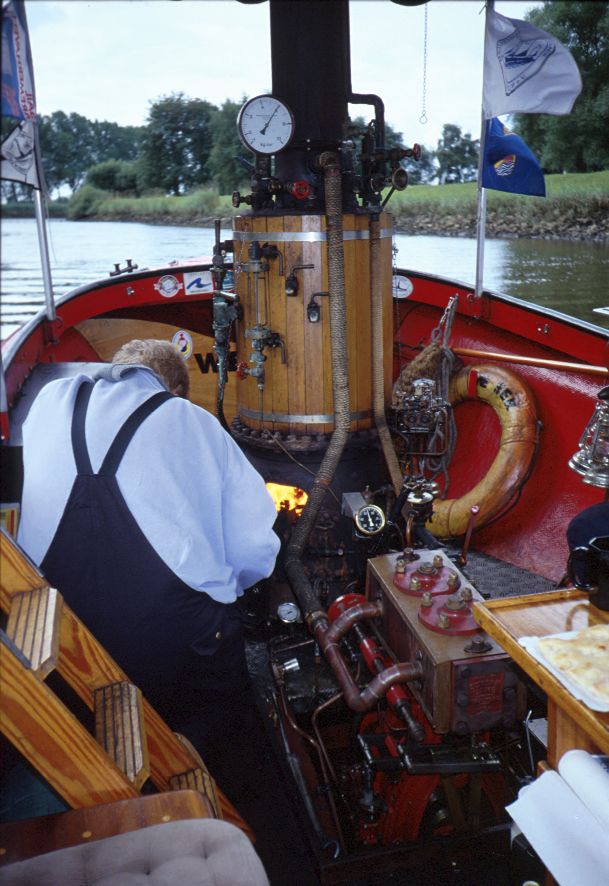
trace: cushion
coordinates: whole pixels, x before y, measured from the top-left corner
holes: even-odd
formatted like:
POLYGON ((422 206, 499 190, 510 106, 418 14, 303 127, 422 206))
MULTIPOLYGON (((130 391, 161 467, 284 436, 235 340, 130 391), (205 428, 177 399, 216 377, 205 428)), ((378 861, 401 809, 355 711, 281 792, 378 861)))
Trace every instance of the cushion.
POLYGON ((261 862, 249 840, 242 831, 227 822, 211 819, 198 819, 166 823, 49 853, 0 868, 0 886, 138 886, 254 886, 270 886, 261 862))

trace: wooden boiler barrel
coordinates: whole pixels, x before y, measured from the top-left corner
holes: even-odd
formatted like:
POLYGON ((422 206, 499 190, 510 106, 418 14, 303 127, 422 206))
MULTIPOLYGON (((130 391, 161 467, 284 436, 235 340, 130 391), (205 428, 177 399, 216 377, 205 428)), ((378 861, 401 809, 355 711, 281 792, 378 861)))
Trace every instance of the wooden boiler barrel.
MULTIPOLYGON (((265 322, 283 343, 284 347, 264 347, 264 385, 261 391, 256 378, 250 376, 237 381, 237 415, 242 424, 253 430, 266 429, 290 435, 321 435, 334 429, 329 302, 327 294, 314 297, 320 308, 320 322, 310 322, 307 307, 315 293, 327 293, 328 281, 326 226, 325 215, 286 215, 277 217, 235 217, 234 224, 235 287, 244 309, 243 319, 238 323, 237 338, 238 359, 251 368, 252 340, 246 330, 265 322), (262 246, 276 247, 280 256, 267 259, 269 270, 257 275, 259 310, 257 317, 254 302, 254 274, 239 267, 248 262, 248 249, 255 239, 262 246), (286 281, 292 272, 299 282, 296 296, 286 296, 286 281)), ((373 360, 383 359, 385 402, 390 398, 392 358, 392 220, 384 212, 380 219, 380 274, 383 310, 383 354, 373 354, 369 216, 346 214, 343 218, 346 317, 351 424, 351 432, 373 427, 372 374, 373 360)))

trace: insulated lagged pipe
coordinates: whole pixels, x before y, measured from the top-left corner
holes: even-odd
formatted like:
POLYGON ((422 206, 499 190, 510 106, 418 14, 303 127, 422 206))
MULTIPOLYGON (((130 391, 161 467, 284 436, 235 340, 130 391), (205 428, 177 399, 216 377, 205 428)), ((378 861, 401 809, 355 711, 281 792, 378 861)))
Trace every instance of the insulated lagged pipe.
POLYGON ((396 496, 401 492, 403 480, 402 474, 386 420, 384 389, 384 356, 382 278, 380 227, 380 219, 377 213, 370 216, 370 260, 371 306, 372 364, 372 390, 374 419, 390 479, 396 496))
POLYGON ((363 604, 356 617, 345 613, 345 620, 333 632, 302 563, 304 547, 316 521, 327 490, 334 476, 347 441, 350 428, 350 401, 349 394, 343 235, 341 171, 338 157, 332 151, 320 155, 319 164, 324 173, 328 262, 328 280, 332 379, 335 421, 331 439, 310 491, 307 503, 294 529, 286 550, 285 570, 291 586, 313 634, 319 643, 342 691, 347 705, 354 711, 366 711, 373 707, 395 684, 407 682, 421 676, 420 663, 400 663, 391 666, 375 676, 368 686, 361 691, 351 675, 337 642, 340 632, 352 626, 355 619, 376 617, 379 613, 377 604, 363 604))
POLYGON ((346 444, 350 427, 350 405, 349 394, 343 235, 341 171, 338 156, 331 152, 324 152, 319 159, 319 165, 324 173, 327 237, 329 309, 331 350, 332 385, 334 406, 334 429, 326 452, 317 472, 307 503, 294 529, 286 550, 285 567, 288 579, 306 616, 316 612, 323 616, 318 598, 312 588, 301 559, 306 542, 314 526, 328 488, 332 482, 346 444))

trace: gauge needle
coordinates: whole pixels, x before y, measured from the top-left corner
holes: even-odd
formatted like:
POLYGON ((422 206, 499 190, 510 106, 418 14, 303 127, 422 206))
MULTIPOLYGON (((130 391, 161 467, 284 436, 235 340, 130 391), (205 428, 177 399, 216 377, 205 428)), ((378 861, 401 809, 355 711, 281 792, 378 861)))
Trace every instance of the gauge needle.
POLYGON ((277 112, 280 105, 276 105, 275 109, 267 121, 264 127, 260 131, 261 134, 266 134, 266 132, 270 123, 277 112))

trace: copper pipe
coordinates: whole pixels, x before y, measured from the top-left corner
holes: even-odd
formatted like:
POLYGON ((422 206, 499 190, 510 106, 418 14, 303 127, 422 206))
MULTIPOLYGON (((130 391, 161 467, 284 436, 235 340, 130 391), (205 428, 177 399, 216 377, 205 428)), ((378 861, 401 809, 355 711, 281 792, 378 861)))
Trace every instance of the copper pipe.
POLYGON ((407 520, 405 532, 405 543, 406 547, 411 548, 413 547, 412 536, 412 530, 415 518, 415 514, 413 513, 409 515, 407 520))
POLYGON ((284 715, 290 726, 297 734, 310 743, 317 753, 321 758, 320 750, 315 739, 297 725, 290 712, 285 694, 284 686, 279 682, 277 682, 277 686, 280 700, 284 715))
POLYGON ((313 628, 315 635, 340 687, 344 694, 345 701, 349 708, 357 712, 367 711, 375 705, 387 692, 394 684, 408 682, 418 679, 422 676, 422 665, 418 662, 397 663, 377 674, 361 692, 352 677, 340 649, 335 640, 328 636, 329 630, 326 620, 318 619, 313 628))
POLYGON ((403 476, 387 423, 385 408, 384 378, 383 303, 382 281, 383 273, 381 259, 380 221, 378 214, 373 214, 370 219, 370 265, 372 364, 372 394, 374 419, 385 462, 396 497, 402 488, 403 476))
POLYGON ((478 505, 473 505, 470 510, 470 516, 468 521, 463 546, 460 554, 457 560, 458 565, 465 566, 467 562, 467 555, 474 526, 480 509, 478 505))
MULTIPOLYGON (((322 745, 314 740, 308 733, 297 725, 290 712, 283 684, 279 681, 277 685, 282 709, 285 717, 290 726, 295 732, 312 745, 316 752, 319 760, 322 773, 325 782, 330 789, 328 791, 328 798, 331 812, 338 836, 339 843, 343 852, 345 849, 345 842, 343 833, 338 816, 335 802, 329 782, 328 773, 324 756, 326 753, 324 746, 322 753, 322 745)), ((330 774, 336 783, 336 777, 330 765, 330 774)), ((329 700, 331 701, 341 696, 339 695, 329 700)))
POLYGON ((341 692, 339 692, 318 706, 315 710, 312 716, 312 725, 317 741, 325 759, 327 768, 334 782, 337 783, 337 777, 327 751, 318 727, 317 722, 318 717, 324 710, 334 704, 343 697, 341 692))
POLYGON ((325 635, 327 642, 338 642, 353 626, 357 622, 364 619, 371 619, 382 615, 383 609, 382 603, 378 602, 365 602, 357 604, 342 612, 328 629, 325 635))
POLYGON ((606 376, 609 375, 609 369, 605 367, 590 365, 519 355, 509 354, 458 347, 454 347, 450 349, 457 355, 507 362, 572 371, 578 371, 585 374, 602 375, 606 376))

